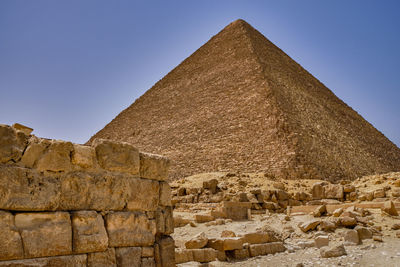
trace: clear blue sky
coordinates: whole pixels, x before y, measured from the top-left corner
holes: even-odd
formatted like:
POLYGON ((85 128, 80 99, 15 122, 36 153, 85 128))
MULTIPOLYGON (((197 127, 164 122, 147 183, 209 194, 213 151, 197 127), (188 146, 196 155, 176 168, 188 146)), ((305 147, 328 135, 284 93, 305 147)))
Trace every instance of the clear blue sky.
POLYGON ((268 1, 193 1, 105 1, 99 0, 45 1, 0 0, 0 123, 10 124, 18 122, 34 127, 36 136, 69 140, 82 144, 166 74, 229 23, 239 18, 245 19, 328 87, 337 95, 400 147, 400 1, 345 0, 325 1, 318 0, 268 1))

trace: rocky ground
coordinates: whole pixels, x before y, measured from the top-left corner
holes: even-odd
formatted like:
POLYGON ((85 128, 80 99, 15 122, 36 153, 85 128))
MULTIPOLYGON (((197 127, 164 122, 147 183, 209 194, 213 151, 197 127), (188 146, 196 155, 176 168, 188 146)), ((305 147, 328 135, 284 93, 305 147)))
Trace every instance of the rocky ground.
POLYGON ((337 184, 314 180, 298 181, 282 181, 270 180, 261 174, 239 174, 214 173, 198 175, 177 181, 172 184, 173 194, 175 230, 174 235, 178 266, 366 266, 400 266, 400 218, 397 211, 400 206, 399 196, 400 182, 400 173, 393 173, 364 177, 352 182, 347 181, 337 184), (239 220, 235 217, 238 213, 247 216, 239 220))

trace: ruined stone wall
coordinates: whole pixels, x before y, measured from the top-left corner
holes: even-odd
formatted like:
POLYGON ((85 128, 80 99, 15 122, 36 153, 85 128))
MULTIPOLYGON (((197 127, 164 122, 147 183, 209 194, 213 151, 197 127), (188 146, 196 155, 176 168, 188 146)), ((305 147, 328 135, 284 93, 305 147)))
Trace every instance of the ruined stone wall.
POLYGON ((169 235, 173 232, 173 228, 170 187, 166 181, 169 162, 165 157, 140 152, 129 144, 97 139, 91 147, 63 141, 43 139, 30 135, 29 129, 0 125, 0 266, 174 266, 174 241, 169 235))

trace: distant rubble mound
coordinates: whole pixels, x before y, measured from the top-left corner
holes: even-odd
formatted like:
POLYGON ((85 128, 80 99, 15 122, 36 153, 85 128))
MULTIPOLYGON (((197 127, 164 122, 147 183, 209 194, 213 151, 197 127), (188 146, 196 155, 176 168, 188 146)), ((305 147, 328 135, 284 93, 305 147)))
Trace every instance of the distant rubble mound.
POLYGON ((400 171, 400 149, 336 96, 325 86, 245 21, 237 20, 229 25, 185 60, 90 139, 89 144, 96 138, 102 138, 128 142, 142 150, 167 156, 172 160, 170 175, 172 179, 205 172, 224 171, 265 172, 272 177, 290 179, 323 179, 333 181, 343 179, 354 179, 364 175, 400 171))

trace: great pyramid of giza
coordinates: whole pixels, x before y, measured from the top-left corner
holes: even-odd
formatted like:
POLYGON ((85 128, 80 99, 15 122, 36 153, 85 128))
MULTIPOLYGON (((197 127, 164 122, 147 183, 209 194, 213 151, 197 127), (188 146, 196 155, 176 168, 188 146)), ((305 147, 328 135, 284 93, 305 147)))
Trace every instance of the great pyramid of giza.
POLYGON ((88 144, 96 137, 130 142, 142 150, 165 155, 172 160, 170 179, 203 172, 224 171, 264 172, 268 175, 286 179, 313 178, 332 180, 353 179, 362 175, 395 171, 400 171, 400 149, 336 96, 326 87, 259 32, 243 20, 238 20, 230 24, 180 64, 90 139, 88 144))

